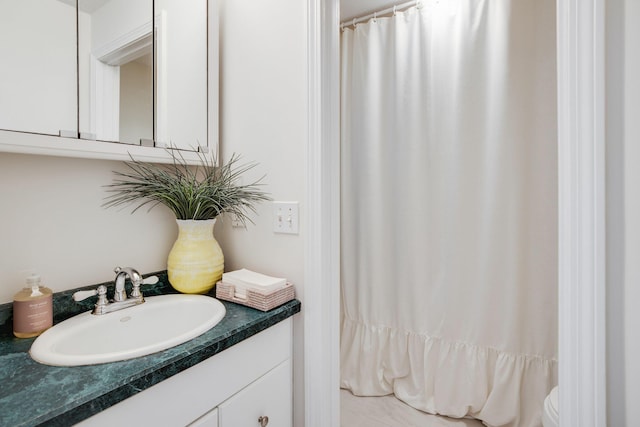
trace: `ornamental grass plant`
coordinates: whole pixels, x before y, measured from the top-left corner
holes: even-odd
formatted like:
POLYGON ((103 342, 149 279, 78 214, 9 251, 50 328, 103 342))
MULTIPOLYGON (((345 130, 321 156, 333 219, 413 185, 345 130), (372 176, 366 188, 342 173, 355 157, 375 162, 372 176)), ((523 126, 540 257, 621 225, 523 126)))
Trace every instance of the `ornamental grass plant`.
POLYGON ((133 157, 125 163, 129 169, 124 172, 114 171, 115 178, 111 184, 105 186, 108 193, 103 204, 106 208, 132 204, 136 204, 132 213, 145 206, 150 210, 159 204, 166 206, 175 214, 177 220, 203 220, 214 219, 224 213, 232 214, 244 225, 248 221, 253 223, 248 214, 256 211, 254 204, 272 199, 261 189, 263 177, 249 184, 240 184, 242 175, 255 167, 258 163, 240 163, 240 156, 233 154, 228 162, 217 165, 215 159, 210 159, 199 152, 199 164, 189 166, 179 150, 168 149, 173 161, 169 164, 159 164, 136 161, 133 157))

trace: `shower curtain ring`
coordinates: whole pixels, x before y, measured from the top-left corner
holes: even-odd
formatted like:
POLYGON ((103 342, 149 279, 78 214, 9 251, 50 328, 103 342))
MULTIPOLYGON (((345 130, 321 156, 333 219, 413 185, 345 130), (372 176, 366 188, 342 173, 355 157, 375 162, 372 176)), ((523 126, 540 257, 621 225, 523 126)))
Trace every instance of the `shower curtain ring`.
POLYGON ((377 12, 374 12, 373 21, 375 24, 377 21, 377 12))
POLYGON ((397 11, 397 7, 395 4, 393 7, 393 16, 396 16, 397 11))

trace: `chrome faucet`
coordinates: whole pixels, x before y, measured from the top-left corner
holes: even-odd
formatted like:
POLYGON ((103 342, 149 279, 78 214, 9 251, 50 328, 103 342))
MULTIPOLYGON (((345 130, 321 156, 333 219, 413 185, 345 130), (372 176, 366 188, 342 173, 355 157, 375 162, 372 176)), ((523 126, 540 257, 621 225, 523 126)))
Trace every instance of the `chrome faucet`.
POLYGON ((111 301, 107 299, 107 287, 101 284, 96 290, 80 291, 73 293, 73 299, 76 301, 81 301, 94 295, 98 295, 98 299, 91 314, 100 315, 105 314, 143 303, 145 302, 144 298, 140 290, 140 286, 144 284, 154 284, 158 282, 158 276, 152 276, 142 279, 141 275, 134 269, 130 267, 121 268, 117 266, 114 271, 116 273, 114 297, 111 301), (131 296, 127 297, 125 286, 125 281, 128 276, 133 286, 131 296))
POLYGON ((131 296, 137 299, 142 299, 142 303, 144 301, 139 289, 142 282, 142 278, 136 270, 130 267, 125 267, 123 268, 117 267, 113 270, 116 274, 114 297, 114 302, 119 302, 127 300, 127 297, 125 289, 125 281, 126 277, 129 277, 133 286, 133 290, 131 296))

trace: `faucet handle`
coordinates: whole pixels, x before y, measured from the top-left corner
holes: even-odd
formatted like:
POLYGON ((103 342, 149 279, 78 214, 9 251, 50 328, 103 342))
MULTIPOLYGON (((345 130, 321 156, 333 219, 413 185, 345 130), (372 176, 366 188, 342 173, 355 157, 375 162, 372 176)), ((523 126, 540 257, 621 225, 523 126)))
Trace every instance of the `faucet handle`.
POLYGON ((96 289, 92 289, 94 290, 79 291, 75 292, 72 296, 73 300, 77 302, 79 302, 85 299, 98 294, 98 290, 96 289))
POLYGON ((106 286, 100 285, 97 289, 82 291, 78 291, 73 294, 72 297, 74 301, 78 302, 95 295, 98 295, 98 299, 95 305, 94 312, 100 310, 109 304, 106 296, 107 290, 106 286))
POLYGON ((154 275, 155 276, 150 276, 144 279, 139 282, 135 282, 133 283, 133 287, 131 295, 131 297, 136 298, 142 298, 142 294, 140 291, 140 286, 143 285, 151 284, 155 284, 159 282, 159 278, 158 277, 154 275))
POLYGON ((141 284, 144 285, 151 284, 155 284, 159 282, 159 278, 158 277, 154 275, 155 276, 150 276, 142 280, 141 284))
POLYGON ((100 285, 97 289, 82 291, 78 291, 73 294, 72 297, 74 301, 79 302, 85 299, 95 295, 100 295, 98 296, 106 295, 107 291, 107 290, 106 286, 102 285, 100 285))

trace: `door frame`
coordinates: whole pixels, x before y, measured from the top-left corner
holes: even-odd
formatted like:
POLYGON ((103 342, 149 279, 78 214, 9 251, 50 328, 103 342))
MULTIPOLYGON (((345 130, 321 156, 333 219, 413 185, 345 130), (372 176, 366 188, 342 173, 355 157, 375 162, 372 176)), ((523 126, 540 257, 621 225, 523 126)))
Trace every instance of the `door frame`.
MULTIPOLYGON (((560 426, 606 427, 605 252, 605 92, 605 27, 604 0, 557 0, 558 120, 558 286, 559 374, 560 426)), ((308 26, 309 132, 307 157, 308 229, 305 247, 305 281, 304 358, 305 426, 340 426, 339 375, 340 242, 339 67, 339 0, 308 0, 308 26)))
POLYGON ((560 426, 578 425, 586 427, 606 426, 606 339, 605 210, 605 0, 557 0, 558 118, 558 234, 559 298, 558 302, 559 344, 558 355, 560 426))
POLYGON ((304 330, 304 377, 305 427, 340 426, 339 367, 340 307, 340 134, 339 27, 339 0, 308 0, 308 108, 309 114, 307 160, 307 207, 306 211, 307 233, 305 241, 304 330))

